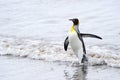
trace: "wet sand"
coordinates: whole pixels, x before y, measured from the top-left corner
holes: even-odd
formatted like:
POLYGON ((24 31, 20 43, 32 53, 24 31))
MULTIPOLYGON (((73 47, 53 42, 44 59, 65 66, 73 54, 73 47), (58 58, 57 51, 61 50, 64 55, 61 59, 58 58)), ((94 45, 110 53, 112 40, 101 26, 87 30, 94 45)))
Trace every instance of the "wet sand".
POLYGON ((119 68, 114 68, 110 67, 103 65, 105 66, 100 65, 94 66, 70 66, 71 64, 71 62, 50 62, 38 60, 33 60, 24 58, 16 57, 17 58, 13 57, 9 56, 9 57, 4 56, 0 56, 0 80, 120 80, 120 75, 119 77, 120 72, 119 68))

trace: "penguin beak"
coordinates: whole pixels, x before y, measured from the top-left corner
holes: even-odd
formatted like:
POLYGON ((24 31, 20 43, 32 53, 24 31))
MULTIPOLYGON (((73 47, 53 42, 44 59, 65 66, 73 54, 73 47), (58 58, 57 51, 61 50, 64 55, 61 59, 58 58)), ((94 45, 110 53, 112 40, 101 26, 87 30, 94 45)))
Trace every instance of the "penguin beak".
POLYGON ((73 19, 69 19, 69 21, 73 21, 73 19))
POLYGON ((71 20, 74 24, 74 19, 69 19, 70 22, 71 20))

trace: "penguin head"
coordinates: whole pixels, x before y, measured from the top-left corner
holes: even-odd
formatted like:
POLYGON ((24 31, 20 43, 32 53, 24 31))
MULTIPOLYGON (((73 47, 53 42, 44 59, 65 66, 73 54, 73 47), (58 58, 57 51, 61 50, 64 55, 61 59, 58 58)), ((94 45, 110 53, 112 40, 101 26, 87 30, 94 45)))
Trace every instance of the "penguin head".
POLYGON ((76 18, 72 18, 74 19, 68 19, 73 22, 73 25, 79 25, 79 20, 76 18))

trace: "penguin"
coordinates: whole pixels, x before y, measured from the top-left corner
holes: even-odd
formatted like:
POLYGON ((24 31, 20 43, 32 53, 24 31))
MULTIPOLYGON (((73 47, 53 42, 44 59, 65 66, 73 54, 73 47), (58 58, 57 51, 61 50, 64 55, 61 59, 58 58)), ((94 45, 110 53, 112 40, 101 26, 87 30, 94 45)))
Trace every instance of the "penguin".
POLYGON ((67 51, 67 50, 69 43, 73 51, 78 58, 80 64, 87 62, 88 62, 88 59, 86 55, 86 50, 83 38, 85 37, 89 37, 93 38, 102 39, 102 38, 96 35, 92 34, 84 33, 80 33, 79 26, 80 22, 79 22, 78 18, 74 18, 72 19, 68 19, 73 22, 73 24, 70 29, 68 33, 68 36, 66 38, 64 42, 64 50, 67 51))

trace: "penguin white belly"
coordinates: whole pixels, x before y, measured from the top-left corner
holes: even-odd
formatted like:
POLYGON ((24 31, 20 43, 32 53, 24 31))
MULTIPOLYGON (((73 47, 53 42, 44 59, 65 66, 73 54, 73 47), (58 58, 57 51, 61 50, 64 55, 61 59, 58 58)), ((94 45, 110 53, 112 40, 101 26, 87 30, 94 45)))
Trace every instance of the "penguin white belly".
POLYGON ((72 49, 78 58, 80 63, 83 57, 83 50, 82 43, 78 37, 77 33, 74 31, 75 32, 70 32, 69 35, 69 42, 71 46, 72 49))

